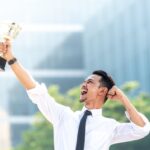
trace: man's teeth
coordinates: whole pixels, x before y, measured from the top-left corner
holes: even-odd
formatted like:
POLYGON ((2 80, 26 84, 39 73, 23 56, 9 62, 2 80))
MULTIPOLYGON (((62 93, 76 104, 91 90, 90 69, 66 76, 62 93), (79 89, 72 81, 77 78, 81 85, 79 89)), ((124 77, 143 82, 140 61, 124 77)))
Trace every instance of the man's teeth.
POLYGON ((87 91, 83 91, 82 94, 83 95, 87 93, 87 91))

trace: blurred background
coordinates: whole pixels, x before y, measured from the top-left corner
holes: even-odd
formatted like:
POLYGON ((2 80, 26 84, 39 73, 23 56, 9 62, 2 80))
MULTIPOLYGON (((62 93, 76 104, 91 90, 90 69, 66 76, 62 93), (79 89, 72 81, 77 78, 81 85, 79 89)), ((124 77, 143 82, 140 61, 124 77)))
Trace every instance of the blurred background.
MULTIPOLYGON (((70 89, 79 85, 87 75, 89 75, 94 69, 101 69, 106 71, 112 75, 118 86, 122 85, 128 81, 136 81, 141 85, 138 89, 130 95, 134 96, 142 92, 149 93, 150 91, 150 71, 149 67, 150 61, 150 44, 149 40, 150 36, 150 0, 54 0, 7 0, 1 1, 0 8, 0 21, 14 21, 18 23, 22 26, 22 30, 15 41, 13 47, 17 58, 39 82, 43 82, 48 86, 55 84, 60 87, 60 92, 64 93, 70 89)), ((35 113, 39 110, 29 100, 25 91, 16 79, 8 66, 5 72, 0 72, 0 150, 9 150, 18 146, 23 142, 22 134, 31 128, 35 113)), ((144 150, 149 150, 146 146, 144 150)), ((48 148, 43 148, 43 150, 50 149, 48 148)))

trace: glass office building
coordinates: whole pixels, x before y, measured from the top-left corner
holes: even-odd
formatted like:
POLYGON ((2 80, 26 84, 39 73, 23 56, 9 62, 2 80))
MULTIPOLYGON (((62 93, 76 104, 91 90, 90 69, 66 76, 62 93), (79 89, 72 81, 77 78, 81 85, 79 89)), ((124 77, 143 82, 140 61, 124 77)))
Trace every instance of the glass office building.
POLYGON ((149 77, 150 75, 149 65, 150 61, 150 46, 149 42, 150 32, 150 19, 149 21, 150 13, 149 9, 150 3, 148 0, 128 0, 124 1, 116 0, 109 0, 109 2, 105 4, 103 8, 99 10, 97 14, 95 15, 89 20, 84 33, 84 41, 85 63, 86 69, 88 73, 95 69, 99 68, 106 70, 111 74, 112 74, 116 81, 118 85, 122 84, 126 81, 135 80, 139 81, 141 85, 141 90, 148 92, 150 91, 150 85, 149 87, 150 79, 149 77))

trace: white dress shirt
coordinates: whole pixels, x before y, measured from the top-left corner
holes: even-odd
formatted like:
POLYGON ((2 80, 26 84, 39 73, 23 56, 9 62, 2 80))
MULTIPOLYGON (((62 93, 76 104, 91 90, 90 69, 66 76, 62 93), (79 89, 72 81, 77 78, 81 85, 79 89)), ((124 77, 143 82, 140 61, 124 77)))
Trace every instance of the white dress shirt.
MULTIPOLYGON (((53 124, 54 132, 54 144, 55 150, 75 150, 77 138, 78 129, 80 120, 82 118, 83 114, 86 109, 85 107, 80 111, 73 112, 69 107, 59 104, 48 94, 47 89, 44 84, 39 85, 37 82, 37 86, 33 89, 28 90, 27 92, 29 96, 33 103, 37 104, 37 105, 39 109, 47 119, 47 120, 53 124)), ((86 126, 85 141, 85 145, 84 150, 109 150, 110 145, 117 143, 125 142, 139 139, 144 137, 149 134, 150 129, 150 125, 149 122, 144 115, 141 114, 146 123, 145 127, 140 127, 136 125, 132 122, 128 123, 120 123, 113 119, 107 118, 103 116, 102 115, 102 109, 91 109, 92 115, 87 118, 86 126)))

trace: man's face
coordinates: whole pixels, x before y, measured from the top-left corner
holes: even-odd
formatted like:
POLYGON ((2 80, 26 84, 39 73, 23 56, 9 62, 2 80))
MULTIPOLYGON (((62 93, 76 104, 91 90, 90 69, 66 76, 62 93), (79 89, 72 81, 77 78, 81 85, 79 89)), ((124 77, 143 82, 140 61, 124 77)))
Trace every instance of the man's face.
POLYGON ((92 101, 98 99, 98 94, 100 86, 100 82, 99 82, 101 77, 97 75, 90 75, 90 76, 86 78, 84 82, 82 83, 81 87, 80 102, 87 102, 92 101))

